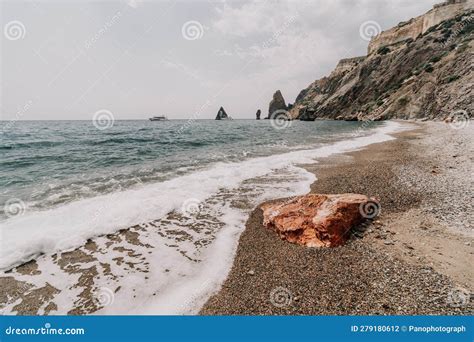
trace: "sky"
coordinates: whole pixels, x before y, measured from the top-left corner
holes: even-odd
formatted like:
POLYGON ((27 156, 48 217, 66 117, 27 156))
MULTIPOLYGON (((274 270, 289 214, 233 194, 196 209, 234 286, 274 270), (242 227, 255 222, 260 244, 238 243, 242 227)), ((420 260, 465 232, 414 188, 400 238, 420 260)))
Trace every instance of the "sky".
POLYGON ((101 110, 112 114, 115 120, 144 119, 156 115, 166 115, 171 119, 213 119, 221 105, 234 118, 254 118, 258 108, 266 115, 273 92, 280 89, 287 103, 292 103, 300 91, 313 81, 329 74, 340 59, 365 55, 370 36, 427 11, 440 0, 345 0, 279 1, 144 1, 140 0, 114 1, 19 1, 1 1, 1 85, 0 112, 2 120, 88 120, 101 110))

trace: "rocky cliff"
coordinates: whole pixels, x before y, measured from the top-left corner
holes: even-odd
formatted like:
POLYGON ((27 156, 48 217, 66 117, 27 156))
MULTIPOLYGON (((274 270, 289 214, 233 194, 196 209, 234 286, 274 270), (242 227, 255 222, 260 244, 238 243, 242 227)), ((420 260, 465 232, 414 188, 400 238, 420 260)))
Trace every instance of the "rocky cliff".
POLYGON ((466 11, 474 9, 474 0, 450 0, 434 6, 435 7, 423 15, 417 17, 405 22, 400 23, 395 27, 381 33, 372 39, 368 47, 368 54, 375 52, 381 47, 398 43, 408 39, 416 39, 420 34, 424 34, 428 29, 440 23, 445 20, 452 18, 466 11))
POLYGON ((417 118, 438 119, 448 118, 454 111, 466 111, 470 117, 473 112, 473 83, 474 21, 473 0, 452 0, 447 3, 437 6, 425 15, 412 19, 411 24, 400 24, 396 28, 383 32, 370 43, 368 56, 342 59, 333 72, 328 76, 314 82, 300 92, 290 113, 292 118, 301 120, 330 119, 353 120, 413 119, 417 118), (408 25, 414 25, 410 31, 402 28, 408 25), (417 23, 424 23, 419 28, 417 23))

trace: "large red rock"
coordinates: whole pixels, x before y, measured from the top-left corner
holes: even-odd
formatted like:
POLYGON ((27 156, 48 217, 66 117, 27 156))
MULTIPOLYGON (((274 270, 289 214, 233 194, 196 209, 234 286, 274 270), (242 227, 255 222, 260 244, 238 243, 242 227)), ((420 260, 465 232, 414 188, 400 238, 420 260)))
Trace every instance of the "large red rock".
POLYGON ((337 194, 333 195, 323 194, 309 194, 278 202, 266 203, 261 206, 263 213, 265 226, 277 232, 281 238, 290 242, 312 247, 332 247, 344 244, 350 236, 349 232, 351 228, 366 219, 375 217, 378 213, 379 207, 375 200, 360 194, 337 194))

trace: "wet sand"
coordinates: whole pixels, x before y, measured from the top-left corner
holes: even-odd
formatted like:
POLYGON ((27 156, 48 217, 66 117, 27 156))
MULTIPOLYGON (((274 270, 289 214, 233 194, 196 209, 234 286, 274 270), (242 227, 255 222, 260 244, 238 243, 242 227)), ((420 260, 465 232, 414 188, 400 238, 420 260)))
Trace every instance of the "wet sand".
POLYGON ((212 296, 201 310, 203 315, 268 315, 397 314, 472 314, 473 304, 469 297, 474 288, 473 264, 472 201, 472 167, 473 145, 471 128, 456 130, 442 123, 423 123, 415 130, 397 134, 397 140, 372 145, 365 149, 345 155, 328 158, 317 164, 305 166, 319 177, 310 190, 315 193, 360 193, 379 198, 382 210, 378 218, 353 229, 351 239, 345 246, 329 249, 307 248, 283 241, 262 225, 262 211, 258 208, 253 211, 240 238, 238 249, 231 272, 219 292, 212 296))
MULTIPOLYGON (((441 123, 423 123, 418 130, 398 134, 397 140, 375 145, 351 154, 335 156, 305 167, 319 177, 310 191, 324 193, 359 192, 381 199, 382 215, 373 222, 357 227, 350 242, 345 246, 332 249, 305 248, 282 241, 262 226, 262 215, 259 209, 253 210, 242 234, 231 272, 218 293, 211 297, 201 310, 201 314, 464 314, 472 311, 472 303, 468 298, 474 287, 472 271, 469 267, 473 260, 472 159, 474 155, 472 130, 454 130, 441 123)), ((188 241, 184 231, 206 229, 210 239, 221 223, 205 217, 205 226, 190 226, 186 218, 173 211, 165 218, 90 240, 80 248, 51 255, 42 255, 3 274, 0 278, 0 313, 37 315, 62 313, 73 314, 91 314, 108 309, 115 313, 118 293, 138 307, 158 294, 156 288, 161 273, 151 265, 155 236, 170 236, 170 245, 187 260, 196 261, 178 247, 182 240, 188 241), (130 277, 145 286, 135 288, 129 281, 130 277), (168 222, 174 223, 167 231, 168 222)), ((200 239, 194 243, 205 246, 209 241, 200 239)), ((225 200, 225 193, 215 201, 225 200)))

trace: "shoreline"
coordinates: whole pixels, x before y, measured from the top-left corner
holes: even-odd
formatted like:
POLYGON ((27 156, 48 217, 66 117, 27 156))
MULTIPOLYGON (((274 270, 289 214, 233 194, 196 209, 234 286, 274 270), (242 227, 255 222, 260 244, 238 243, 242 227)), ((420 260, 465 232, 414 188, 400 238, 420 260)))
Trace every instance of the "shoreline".
MULTIPOLYGON (((305 167, 316 175, 317 179, 311 186, 311 193, 361 193, 380 198, 382 211, 380 216, 353 231, 353 236, 345 246, 328 249, 305 248, 283 241, 262 225, 262 211, 257 207, 250 215, 240 239, 234 263, 228 277, 218 292, 213 295, 201 309, 200 315, 269 315, 410 314, 465 314, 472 312, 473 304, 452 305, 453 293, 472 293, 474 286, 473 272, 468 266, 473 259, 473 234, 461 226, 453 229, 427 209, 442 210, 447 205, 435 190, 444 179, 438 181, 433 178, 458 169, 445 163, 454 157, 469 169, 472 164, 467 150, 452 158, 449 142, 457 138, 469 145, 469 133, 459 134, 443 124, 423 123, 413 130, 392 134, 398 139, 370 145, 361 150, 326 158, 305 167), (438 149, 443 156, 431 161, 427 148, 438 149), (434 130, 443 136, 433 147, 431 135, 434 130)), ((464 202, 470 195, 466 192, 459 200, 464 202)))
MULTIPOLYGON (((43 255, 6 272, 0 279, 0 289, 4 295, 0 297, 0 303, 8 303, 8 310, 12 310, 18 314, 47 314, 57 312, 63 308, 66 299, 71 291, 78 293, 68 314, 112 313, 127 314, 126 299, 133 300, 138 307, 151 306, 147 299, 152 299, 156 304, 157 294, 162 298, 164 293, 175 291, 177 286, 160 290, 157 284, 161 281, 160 272, 154 263, 161 254, 154 256, 155 234, 161 235, 162 223, 168 224, 171 222, 187 224, 179 214, 173 211, 164 218, 92 239, 80 248, 51 255, 43 255), (148 284, 143 290, 126 280, 130 276, 148 284), (109 300, 104 303, 100 300, 104 297, 109 300), (114 295, 120 292, 120 296, 114 295)), ((316 164, 299 165, 309 172, 316 175, 317 179, 311 186, 311 191, 318 191, 314 187, 323 184, 323 177, 333 175, 339 168, 339 182, 349 175, 343 165, 352 163, 355 155, 366 155, 369 163, 373 156, 366 151, 401 140, 397 139, 379 143, 373 143, 352 152, 341 152, 325 158, 318 158, 316 164)), ((182 313, 198 313, 202 303, 209 302, 208 295, 214 293, 229 274, 224 284, 233 276, 234 266, 223 274, 221 269, 218 279, 210 280, 201 275, 201 281, 194 285, 204 288, 214 285, 203 293, 189 297, 199 301, 186 309, 182 313)), ((234 242, 238 253, 232 252, 232 258, 229 262, 230 266, 235 265, 242 243, 242 236, 249 230, 248 223, 247 228, 234 242)), ((161 300, 160 311, 172 310, 173 304, 170 299, 161 300)), ((242 225, 245 225, 245 219, 250 217, 249 222, 254 220, 253 225, 257 227, 256 211, 249 210, 250 215, 242 218, 242 225)), ((277 188, 273 186, 269 197, 277 197, 277 188)), ((413 131, 404 131, 400 133, 390 133, 390 135, 406 135, 413 131)), ((146 312, 157 314, 153 304, 146 312)), ((191 284, 186 284, 184 279, 179 285, 189 289, 191 284)), ((180 242, 183 237, 178 234, 176 237, 180 242)), ((191 225, 190 229, 202 229, 191 225)), ((171 270, 164 269, 165 274, 171 270)), ((205 304, 201 311, 207 309, 205 304)), ((454 247, 455 252, 461 250, 454 247)), ((354 255, 360 252, 353 251, 354 255)), ((256 255, 260 252, 257 248, 256 255)), ((331 192, 327 190, 319 192, 331 192)), ((173 230, 173 234, 179 233, 173 230)), ((240 312, 245 314, 246 310, 240 312)))

